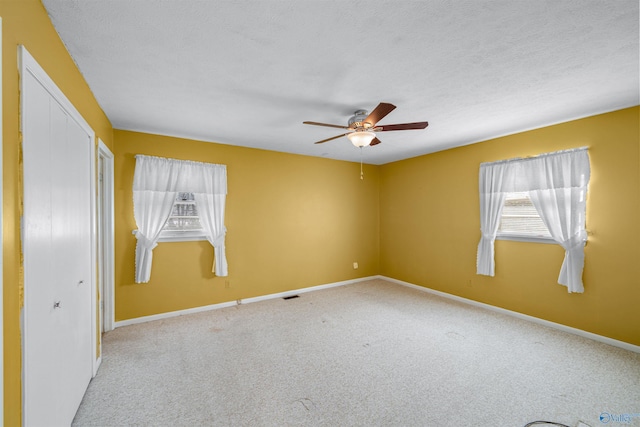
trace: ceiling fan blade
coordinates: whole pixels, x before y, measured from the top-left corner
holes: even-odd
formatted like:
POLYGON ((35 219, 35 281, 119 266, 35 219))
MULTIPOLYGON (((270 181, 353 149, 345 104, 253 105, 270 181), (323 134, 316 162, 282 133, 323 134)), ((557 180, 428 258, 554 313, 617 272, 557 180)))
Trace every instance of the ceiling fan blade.
POLYGON ((371 126, 375 126, 377 122, 383 118, 396 108, 393 104, 387 103, 380 103, 367 117, 363 122, 367 122, 371 124, 371 126))
POLYGON ((369 145, 372 146, 377 145, 381 143, 381 142, 377 137, 373 139, 369 145))
POLYGON ((315 144, 319 144, 333 140, 347 135, 349 133, 345 133, 345 134, 340 135, 329 138, 319 141, 315 142, 315 144))
POLYGON ((376 131, 389 131, 402 130, 423 129, 428 126, 428 122, 416 122, 414 123, 397 124, 385 125, 379 126, 376 131))
POLYGON ((337 125, 322 123, 316 122, 306 121, 302 123, 304 124, 320 126, 336 128, 345 129, 352 129, 347 126, 337 125))

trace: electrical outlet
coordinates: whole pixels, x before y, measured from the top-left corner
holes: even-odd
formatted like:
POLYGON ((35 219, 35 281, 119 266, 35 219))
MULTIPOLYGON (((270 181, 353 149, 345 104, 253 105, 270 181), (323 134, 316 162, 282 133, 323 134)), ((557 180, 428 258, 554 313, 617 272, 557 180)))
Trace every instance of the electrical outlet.
POLYGON ((225 280, 225 288, 230 288, 230 282, 229 280, 225 280))
POLYGON ((356 269, 358 269, 358 262, 354 262, 353 264, 353 268, 356 269))

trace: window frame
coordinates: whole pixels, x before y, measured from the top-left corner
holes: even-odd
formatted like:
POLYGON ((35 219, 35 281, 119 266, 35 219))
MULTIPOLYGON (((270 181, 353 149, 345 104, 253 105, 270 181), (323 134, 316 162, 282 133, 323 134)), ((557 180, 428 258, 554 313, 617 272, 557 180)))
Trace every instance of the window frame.
POLYGON ((170 230, 163 230, 160 235, 158 241, 159 243, 174 242, 199 241, 206 241, 207 239, 203 232, 195 230, 178 231, 170 230))
POLYGON ((552 244, 559 244, 553 239, 548 237, 532 236, 520 234, 512 233, 507 233, 503 232, 496 235, 496 240, 514 241, 523 242, 537 243, 552 244))
MULTIPOLYGON (((173 242, 196 241, 206 241, 207 239, 206 234, 203 228, 198 229, 186 229, 182 230, 168 229, 163 229, 160 234, 158 242, 173 242)), ((187 200, 180 198, 180 194, 189 192, 178 192, 172 208, 172 213, 176 204, 191 204, 195 205, 195 200, 187 200)), ((171 218, 176 216, 170 215, 167 221, 171 218)), ((199 213, 196 217, 200 218, 199 213)))
MULTIPOLYGON (((536 243, 553 244, 559 244, 550 236, 538 236, 526 233, 514 231, 501 231, 498 229, 496 236, 496 240, 502 240, 524 242, 536 243)), ((514 194, 527 193, 529 192, 510 192, 509 194, 514 194)), ((500 222, 502 221, 502 213, 501 215, 500 222)), ((529 195, 527 194, 525 195, 530 199, 529 195)), ((505 201, 506 204, 506 198, 505 201)))

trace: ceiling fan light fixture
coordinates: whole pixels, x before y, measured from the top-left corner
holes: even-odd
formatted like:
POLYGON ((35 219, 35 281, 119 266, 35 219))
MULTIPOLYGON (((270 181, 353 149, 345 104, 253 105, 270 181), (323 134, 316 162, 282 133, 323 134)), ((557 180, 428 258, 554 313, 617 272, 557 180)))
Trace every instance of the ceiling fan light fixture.
POLYGON ((374 132, 366 131, 355 131, 346 135, 355 147, 361 148, 369 145, 376 136, 374 132))

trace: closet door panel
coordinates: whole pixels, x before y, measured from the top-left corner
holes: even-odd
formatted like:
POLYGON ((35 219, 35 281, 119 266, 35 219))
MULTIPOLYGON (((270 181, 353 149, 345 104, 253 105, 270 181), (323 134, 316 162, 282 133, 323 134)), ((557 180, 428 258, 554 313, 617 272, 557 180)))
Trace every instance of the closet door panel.
POLYGON ((54 412, 58 404, 56 395, 57 373, 54 367, 59 357, 57 339, 55 333, 57 320, 54 305, 59 299, 53 272, 54 256, 52 235, 53 223, 52 216, 51 153, 50 100, 49 95, 32 76, 27 74, 25 83, 31 89, 23 94, 24 121, 23 140, 24 202, 23 222, 24 278, 25 283, 24 294, 24 326, 26 333, 24 340, 25 364, 24 379, 25 387, 24 404, 26 408, 39 408, 25 414, 26 422, 33 425, 45 424, 48 420, 45 414, 54 412))
POLYGON ((25 405, 24 420, 26 425, 68 426, 73 419, 91 378, 94 353, 91 347, 92 330, 91 257, 92 228, 91 207, 91 137, 35 78, 26 73, 23 112, 25 116, 23 134, 24 186, 24 258, 25 274, 24 399, 25 405))
POLYGON ((65 314, 62 335, 66 341, 62 347, 65 363, 61 363, 67 370, 64 375, 66 379, 64 393, 69 396, 69 415, 72 419, 83 396, 92 374, 91 358, 86 356, 90 348, 92 331, 90 327, 91 321, 91 239, 90 176, 90 138, 70 117, 66 117, 66 137, 64 141, 64 163, 55 163, 64 167, 60 174, 64 180, 64 185, 59 190, 64 196, 59 198, 60 210, 64 216, 61 220, 66 237, 59 239, 64 248, 64 270, 58 271, 59 276, 64 278, 62 290, 69 309, 65 314))

